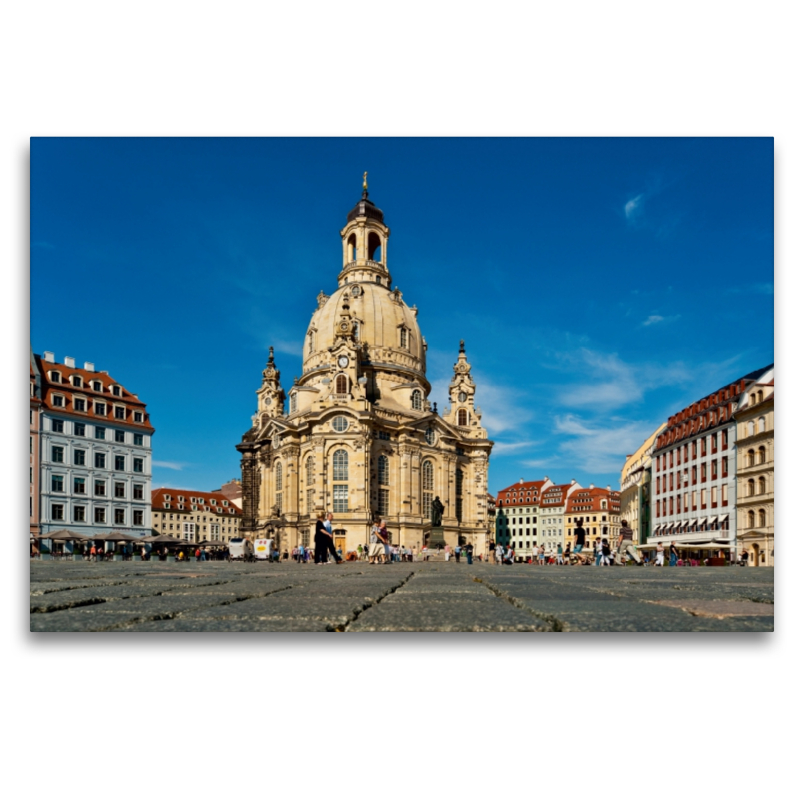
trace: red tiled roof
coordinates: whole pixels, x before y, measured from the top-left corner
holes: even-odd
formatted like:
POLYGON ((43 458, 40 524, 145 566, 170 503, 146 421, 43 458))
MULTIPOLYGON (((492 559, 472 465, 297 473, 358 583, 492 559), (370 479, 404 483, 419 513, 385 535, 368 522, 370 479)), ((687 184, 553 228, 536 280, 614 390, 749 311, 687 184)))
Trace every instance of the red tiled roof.
POLYGON ((531 505, 538 504, 541 488, 545 484, 545 480, 517 483, 498 491, 496 500, 497 504, 512 505, 518 504, 523 505, 531 505))
POLYGON ((608 507, 606 511, 619 511, 620 493, 616 491, 596 487, 592 489, 580 489, 568 498, 567 503, 567 513, 578 513, 584 511, 602 511, 601 502, 604 499, 608 501, 608 507))
POLYGON ((167 488, 163 487, 151 491, 151 506, 153 510, 167 510, 171 512, 177 512, 192 513, 192 505, 197 505, 197 511, 212 512, 220 513, 220 516, 242 517, 242 510, 220 492, 204 492, 175 488, 167 488), (212 505, 209 501, 213 499, 217 502, 212 505), (179 496, 184 497, 183 501, 178 500, 179 496), (165 508, 165 503, 169 503, 169 508, 165 508), (195 497, 195 503, 190 499, 195 497), (196 501, 203 499, 202 503, 196 501), (171 498, 167 501, 166 496, 171 498), (182 504, 183 508, 178 507, 182 504))
POLYGON ((149 422, 149 415, 146 411, 146 404, 142 402, 106 373, 86 370, 78 367, 72 367, 43 360, 38 354, 34 356, 41 375, 43 404, 46 409, 60 413, 65 413, 95 421, 102 421, 109 424, 123 424, 130 425, 151 433, 155 430, 149 422), (87 411, 75 411, 73 394, 86 399, 87 411), (124 420, 114 418, 113 403, 126 406, 126 415, 124 420), (64 407, 52 405, 53 393, 65 396, 65 403, 64 407), (95 411, 95 402, 106 403, 106 415, 98 415, 95 411), (76 374, 82 378, 82 387, 74 387, 70 381, 76 374), (50 372, 59 372, 63 381, 57 383, 50 380, 50 372), (143 422, 134 422, 133 411, 140 411, 143 415, 143 422), (91 384, 95 381, 99 381, 103 388, 103 392, 95 392, 91 384), (111 386, 120 386, 121 396, 112 395, 111 386))

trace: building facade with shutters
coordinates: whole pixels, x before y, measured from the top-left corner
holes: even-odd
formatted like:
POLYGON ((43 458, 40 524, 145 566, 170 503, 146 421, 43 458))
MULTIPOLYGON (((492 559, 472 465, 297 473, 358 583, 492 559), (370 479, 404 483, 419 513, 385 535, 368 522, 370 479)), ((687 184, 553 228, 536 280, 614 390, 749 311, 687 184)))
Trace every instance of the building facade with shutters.
POLYGON ((56 363, 53 352, 34 357, 41 381, 41 407, 39 423, 39 484, 41 533, 65 529, 87 535, 116 531, 136 536, 151 534, 150 496, 152 467, 152 437, 154 433, 145 404, 104 371, 97 371, 92 363, 86 362, 82 368, 76 367, 74 359, 66 357, 63 363, 56 363))
POLYGON ((653 531, 648 544, 674 542, 685 545, 706 543, 722 545, 720 549, 735 548, 737 525, 737 428, 734 416, 751 386, 772 379, 773 364, 750 373, 704 397, 669 418, 665 428, 658 434, 653 452, 651 511, 653 531))
POLYGON ((240 444, 243 499, 243 533, 251 537, 266 535, 278 539, 282 551, 300 544, 313 546, 316 515, 332 511, 336 545, 348 552, 367 542, 373 519, 385 517, 393 543, 418 549, 428 542, 431 525, 431 504, 437 496, 444 505, 442 524, 447 544, 472 543, 478 553, 485 553, 493 531, 487 501, 489 458, 493 444, 481 424, 481 409, 475 404, 476 388, 462 340, 449 387, 449 404, 440 414, 429 398, 431 387, 426 375, 426 343, 418 323, 418 308, 407 305, 400 290, 392 284, 387 251, 390 232, 382 212, 369 200, 366 185, 361 198, 350 212, 341 233, 342 264, 333 293, 319 292, 305 335, 302 373, 285 392, 272 349, 257 394, 257 410, 240 444))
POLYGON ((201 492, 190 490, 163 487, 152 491, 151 499, 153 528, 156 534, 167 534, 195 544, 205 541, 225 543, 238 536, 241 520, 241 510, 234 500, 221 491, 201 492))

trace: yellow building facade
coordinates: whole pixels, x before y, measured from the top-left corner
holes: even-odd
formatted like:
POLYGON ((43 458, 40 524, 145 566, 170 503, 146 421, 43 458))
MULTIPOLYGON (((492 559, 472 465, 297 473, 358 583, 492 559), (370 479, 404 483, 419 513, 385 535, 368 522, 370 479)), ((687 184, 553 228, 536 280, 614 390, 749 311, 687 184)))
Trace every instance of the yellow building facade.
POLYGON ((662 423, 643 443, 635 452, 627 457, 621 473, 620 492, 620 519, 627 521, 629 527, 633 530, 635 543, 645 543, 650 532, 649 503, 649 486, 652 467, 652 453, 658 434, 666 427, 666 423, 662 423))
POLYGON ((361 199, 351 211, 341 232, 342 264, 333 293, 319 292, 305 335, 302 374, 285 393, 272 349, 257 394, 257 412, 237 449, 242 453, 243 533, 251 537, 266 535, 276 538, 282 551, 300 544, 313 546, 316 515, 332 511, 336 545, 346 553, 367 542, 374 518, 385 517, 393 543, 419 550, 430 537, 431 502, 438 496, 444 505, 442 525, 447 544, 472 543, 477 553, 487 553, 492 524, 487 501, 489 459, 492 447, 475 402, 476 387, 462 340, 454 366, 448 405, 440 415, 429 397, 431 387, 426 375, 426 343, 418 323, 418 308, 407 305, 400 290, 392 284, 387 254, 390 231, 381 212, 368 198, 366 183, 361 199))
POLYGON ((765 382, 752 385, 734 415, 737 428, 737 547, 739 553, 748 552, 748 566, 774 566, 774 371, 761 379, 765 382))

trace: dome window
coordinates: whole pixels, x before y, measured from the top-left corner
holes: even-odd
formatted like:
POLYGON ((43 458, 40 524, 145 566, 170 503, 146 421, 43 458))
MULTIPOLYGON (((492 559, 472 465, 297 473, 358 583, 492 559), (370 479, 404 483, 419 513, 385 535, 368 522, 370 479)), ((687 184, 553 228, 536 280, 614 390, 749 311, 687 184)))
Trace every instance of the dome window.
POLYGON ((404 327, 400 327, 400 347, 408 350, 408 330, 404 327))
POLYGON ((413 410, 422 410, 422 394, 420 390, 413 390, 411 397, 411 404, 413 410))
POLYGON ((368 239, 368 260, 379 262, 382 260, 382 252, 380 236, 374 232, 370 232, 368 239))
POLYGON ((342 416, 338 416, 333 419, 332 424, 333 429, 337 432, 341 433, 347 430, 349 426, 349 422, 346 417, 342 416))

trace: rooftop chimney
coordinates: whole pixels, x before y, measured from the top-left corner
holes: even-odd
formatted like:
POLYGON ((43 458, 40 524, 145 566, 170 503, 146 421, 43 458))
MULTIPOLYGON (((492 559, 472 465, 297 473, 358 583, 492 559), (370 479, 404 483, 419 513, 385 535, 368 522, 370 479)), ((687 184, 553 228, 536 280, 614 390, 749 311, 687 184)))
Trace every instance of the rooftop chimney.
POLYGON ((55 361, 54 353, 49 351, 44 351, 43 356, 44 360, 45 360, 49 362, 54 363, 55 361))
POLYGON ((519 483, 522 484, 524 483, 524 478, 520 478, 519 483))
POLYGON ((73 368, 75 367, 75 361, 73 357, 64 356, 64 365, 68 367, 73 368))
POLYGON ((608 490, 606 491, 610 491, 610 485, 607 485, 606 489, 608 490))
POLYGON ((595 488, 594 484, 590 484, 589 489, 593 489, 595 488))
POLYGON ((84 363, 84 369, 85 371, 94 372, 95 370, 95 366, 93 362, 88 362, 88 361, 84 363))

